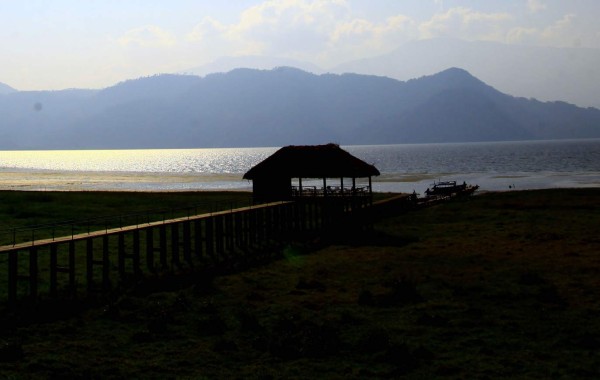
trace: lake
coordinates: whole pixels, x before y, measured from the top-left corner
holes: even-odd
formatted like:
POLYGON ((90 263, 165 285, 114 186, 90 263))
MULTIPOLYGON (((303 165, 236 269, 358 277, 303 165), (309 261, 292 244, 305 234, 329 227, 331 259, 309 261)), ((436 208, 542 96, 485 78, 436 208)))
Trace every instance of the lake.
MULTIPOLYGON (((391 192, 423 192, 435 180, 453 180, 480 185, 482 190, 532 189, 600 186, 600 139, 579 140, 430 144, 411 144, 364 146, 341 146, 346 150, 378 168, 382 175, 373 178, 374 191, 391 192)), ((243 174, 253 166, 275 152, 278 147, 264 148, 182 149, 33 151, 0 151, 0 190, 35 190, 142 191, 251 190, 252 183, 242 179, 243 174)))

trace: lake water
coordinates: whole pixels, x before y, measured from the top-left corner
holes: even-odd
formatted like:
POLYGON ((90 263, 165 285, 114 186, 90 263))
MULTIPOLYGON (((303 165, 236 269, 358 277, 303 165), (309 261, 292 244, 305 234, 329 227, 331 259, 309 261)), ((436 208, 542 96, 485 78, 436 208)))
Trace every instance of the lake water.
MULTIPOLYGON (((600 139, 584 140, 442 144, 381 145, 373 146, 342 146, 346 150, 378 168, 383 175, 373 178, 374 191, 413 192, 422 193, 435 180, 453 180, 480 185, 482 190, 532 189, 600 186, 600 139)), ((166 191, 189 190, 251 190, 251 182, 242 179, 243 174, 279 148, 229 148, 225 149, 105 150, 59 151, 0 151, 0 190, 91 190, 166 191)))

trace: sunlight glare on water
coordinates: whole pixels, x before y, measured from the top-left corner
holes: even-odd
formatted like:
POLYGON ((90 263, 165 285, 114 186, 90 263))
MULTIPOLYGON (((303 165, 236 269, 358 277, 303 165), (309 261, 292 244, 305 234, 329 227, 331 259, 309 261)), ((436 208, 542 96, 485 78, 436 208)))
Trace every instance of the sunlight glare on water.
MULTIPOLYGON (((387 192, 422 192, 435 180, 453 180, 480 185, 483 190, 531 189, 561 187, 600 187, 600 139, 584 140, 440 144, 358 146, 343 146, 348 152, 378 168, 382 175, 373 178, 373 190, 387 192)), ((251 190, 252 183, 242 179, 244 173, 279 149, 272 147, 266 148, 106 150, 62 151, 0 151, 0 189, 21 190, 125 190, 148 191, 210 190, 251 190)))
POLYGON ((115 150, 31 151, 0 151, 0 168, 5 169, 66 171, 139 172, 172 173, 243 173, 253 166, 274 152, 277 148, 226 148, 222 149, 179 149, 115 150))

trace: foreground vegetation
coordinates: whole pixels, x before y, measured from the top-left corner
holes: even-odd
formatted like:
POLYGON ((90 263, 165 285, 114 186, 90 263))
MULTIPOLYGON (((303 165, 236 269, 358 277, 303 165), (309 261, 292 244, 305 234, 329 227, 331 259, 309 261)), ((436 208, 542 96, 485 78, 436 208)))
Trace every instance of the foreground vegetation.
POLYGON ((146 221, 154 221, 239 207, 249 206, 253 200, 250 192, 166 192, 160 193, 138 192, 70 192, 0 191, 0 245, 4 245, 57 236, 61 236, 135 224, 146 221))
POLYGON ((216 276, 200 273, 187 282, 153 289, 139 287, 106 303, 64 315, 46 310, 24 316, 4 316, 0 344, 0 373, 4 377, 132 378, 397 378, 597 378, 600 371, 600 288, 599 283, 600 253, 600 189, 578 189, 496 193, 483 194, 378 221, 372 231, 353 236, 315 237, 312 241, 291 243, 281 254, 281 259, 243 272, 216 276))

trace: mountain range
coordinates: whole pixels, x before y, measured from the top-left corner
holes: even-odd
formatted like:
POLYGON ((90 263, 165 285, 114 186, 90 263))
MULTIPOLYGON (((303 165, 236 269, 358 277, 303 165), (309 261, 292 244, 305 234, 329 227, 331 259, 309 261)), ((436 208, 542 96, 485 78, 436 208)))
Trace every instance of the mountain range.
POLYGON ((368 144, 458 142, 587 138, 600 138, 600 109, 583 108, 563 102, 542 102, 532 99, 518 98, 499 92, 462 69, 451 68, 432 75, 406 81, 377 76, 353 74, 315 74, 289 67, 281 67, 270 70, 242 69, 204 76, 166 74, 126 81, 102 90, 22 91, 0 90, 0 149, 85 149, 277 146, 335 142, 343 145, 368 144))
POLYGON ((600 108, 600 51, 596 49, 573 47, 550 47, 507 44, 489 41, 468 41, 457 38, 435 38, 409 41, 384 54, 355 60, 324 68, 309 62, 278 57, 250 56, 222 57, 205 65, 187 69, 184 72, 202 76, 217 72, 227 72, 240 67, 262 69, 270 69, 280 66, 292 66, 315 74, 332 73, 351 73, 384 76, 404 81, 439 72, 451 67, 460 67, 502 92, 513 95, 547 101, 561 100, 581 106, 600 108))

